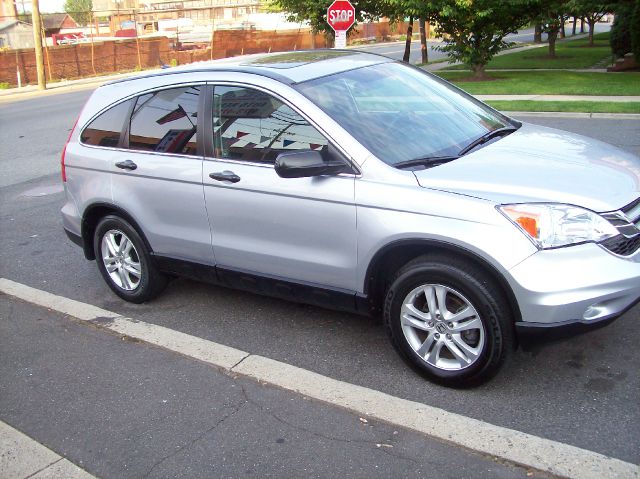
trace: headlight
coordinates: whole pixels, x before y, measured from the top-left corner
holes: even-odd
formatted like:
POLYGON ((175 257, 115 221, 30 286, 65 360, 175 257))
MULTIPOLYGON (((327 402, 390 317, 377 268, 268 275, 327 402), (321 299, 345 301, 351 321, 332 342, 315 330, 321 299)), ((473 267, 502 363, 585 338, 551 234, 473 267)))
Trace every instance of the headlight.
POLYGON ((499 206, 498 209, 511 221, 516 225, 540 248, 550 248, 585 242, 598 242, 618 234, 618 230, 609 222, 596 213, 579 207, 561 204, 513 204, 499 206))

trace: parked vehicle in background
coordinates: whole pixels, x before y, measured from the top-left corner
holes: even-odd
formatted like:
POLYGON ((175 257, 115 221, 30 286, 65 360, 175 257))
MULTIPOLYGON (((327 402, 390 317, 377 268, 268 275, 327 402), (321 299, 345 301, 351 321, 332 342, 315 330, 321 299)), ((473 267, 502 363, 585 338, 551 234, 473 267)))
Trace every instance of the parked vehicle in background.
POLYGON ((601 326, 622 314, 640 299, 640 163, 637 157, 595 140, 510 119, 447 83, 416 68, 379 56, 351 51, 316 51, 250 56, 162 71, 101 86, 91 97, 80 116, 62 155, 62 172, 67 200, 61 212, 66 233, 97 265, 109 287, 125 301, 146 302, 161 292, 171 275, 182 275, 223 285, 369 315, 381 315, 392 342, 406 361, 429 379, 451 386, 472 386, 492 377, 523 335, 582 330, 601 326))

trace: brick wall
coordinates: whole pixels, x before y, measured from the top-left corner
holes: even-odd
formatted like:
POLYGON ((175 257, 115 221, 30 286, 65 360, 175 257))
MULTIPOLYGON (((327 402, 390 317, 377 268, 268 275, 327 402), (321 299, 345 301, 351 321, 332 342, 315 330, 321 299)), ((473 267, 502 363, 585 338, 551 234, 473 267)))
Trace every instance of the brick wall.
MULTIPOLYGON (((135 69, 138 65, 138 51, 135 39, 123 41, 95 42, 93 46, 93 56, 91 44, 66 45, 62 46, 50 47, 44 52, 45 73, 47 80, 71 79, 135 69)), ((0 82, 6 82, 12 85, 17 85, 16 68, 19 68, 23 84, 36 83, 37 79, 34 49, 20 49, 0 53, 0 82)), ((140 40, 140 58, 143 68, 160 66, 162 61, 169 64, 172 53, 169 47, 169 40, 163 37, 146 40, 140 40)))
MULTIPOLYGON (((139 39, 140 61, 143 69, 158 67, 164 64, 183 64, 244 54, 307 49, 311 47, 311 34, 307 31, 281 33, 265 31, 247 30, 240 31, 230 30, 215 32, 213 55, 210 48, 196 50, 174 51, 168 38, 139 39)), ((47 81, 78 78, 136 69, 138 65, 138 45, 135 39, 124 39, 115 41, 95 42, 93 46, 93 54, 91 44, 83 44, 49 47, 45 52, 45 68, 47 81)), ((36 83, 37 79, 34 49, 20 49, 0 52, 0 82, 6 82, 13 86, 17 85, 16 69, 19 68, 23 84, 36 83)), ((316 35, 316 47, 321 48, 325 46, 324 36, 316 35)))
MULTIPOLYGON (((408 22, 398 22, 394 24, 391 24, 387 21, 379 21, 381 22, 363 23, 354 27, 354 31, 349 33, 349 40, 352 41, 362 39, 375 39, 378 41, 388 41, 397 36, 406 34, 408 22)), ((413 33, 419 33, 419 24, 416 20, 413 25, 413 33)))

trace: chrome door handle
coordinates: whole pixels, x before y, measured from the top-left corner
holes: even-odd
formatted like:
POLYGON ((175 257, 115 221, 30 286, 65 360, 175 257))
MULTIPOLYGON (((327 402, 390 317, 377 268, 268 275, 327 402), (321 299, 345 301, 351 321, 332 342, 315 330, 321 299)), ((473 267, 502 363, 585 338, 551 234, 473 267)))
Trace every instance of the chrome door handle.
POLYGON ((115 163, 115 166, 121 169, 132 170, 136 170, 137 166, 134 162, 130 160, 125 160, 127 161, 123 161, 115 163))
POLYGON ((233 183, 239 182, 241 178, 237 175, 231 171, 225 170, 226 171, 210 173, 209 176, 212 179, 219 181, 227 181, 233 183))

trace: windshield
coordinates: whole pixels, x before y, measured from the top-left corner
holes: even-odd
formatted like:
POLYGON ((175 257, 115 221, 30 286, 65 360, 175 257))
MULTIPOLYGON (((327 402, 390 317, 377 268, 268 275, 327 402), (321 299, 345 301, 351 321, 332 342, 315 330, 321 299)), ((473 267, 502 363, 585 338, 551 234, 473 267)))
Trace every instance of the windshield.
POLYGON ((426 158, 455 157, 468 145, 489 132, 512 125, 506 117, 469 96, 418 69, 397 63, 384 63, 334 74, 298 84, 296 88, 310 99, 334 119, 372 153, 387 163, 393 165, 426 158))

